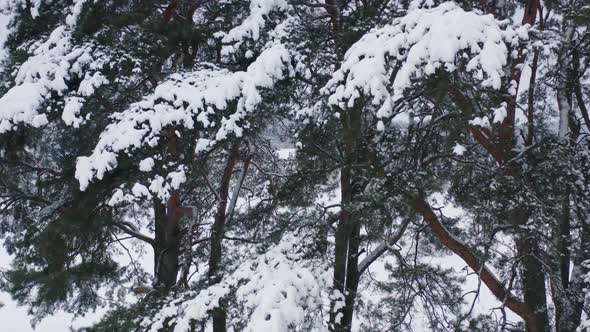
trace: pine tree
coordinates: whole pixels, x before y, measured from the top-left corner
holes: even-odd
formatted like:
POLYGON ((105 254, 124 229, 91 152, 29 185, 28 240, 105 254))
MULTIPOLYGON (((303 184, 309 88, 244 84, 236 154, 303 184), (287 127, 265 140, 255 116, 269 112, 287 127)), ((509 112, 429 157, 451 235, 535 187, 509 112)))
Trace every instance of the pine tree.
POLYGON ((589 7, 582 1, 340 1, 258 0, 206 1, 8 1, 5 10, 12 15, 0 102, 0 183, 3 244, 15 260, 0 285, 40 318, 61 309, 82 314, 115 298, 122 303, 88 331, 228 331, 352 331, 356 325, 368 330, 494 331, 498 330, 569 331, 586 328, 587 295, 584 278, 589 274, 588 187, 590 183, 588 92, 589 7), (478 289, 464 292, 467 278, 437 261, 444 255, 456 255, 478 279, 478 289), (497 298, 499 307, 484 315, 474 311, 483 287, 497 298), (146 247, 154 253, 151 271, 141 271, 135 262, 146 247), (117 263, 121 251, 133 261, 128 268, 117 263), (125 304, 132 290, 142 298, 135 303, 125 304), (506 308, 520 318, 508 319, 506 308))

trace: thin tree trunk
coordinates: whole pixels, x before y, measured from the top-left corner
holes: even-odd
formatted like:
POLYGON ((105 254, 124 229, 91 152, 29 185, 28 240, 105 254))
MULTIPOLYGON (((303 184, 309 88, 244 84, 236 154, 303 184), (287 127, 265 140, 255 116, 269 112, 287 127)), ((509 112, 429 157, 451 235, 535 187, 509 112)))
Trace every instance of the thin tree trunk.
POLYGON ((537 69, 538 71, 539 50, 535 50, 531 67, 531 74, 528 93, 527 112, 527 137, 525 142, 526 146, 532 146, 534 142, 535 125, 534 120, 534 103, 535 97, 536 79, 537 69))
POLYGON ((160 274, 160 264, 162 252, 165 247, 165 232, 164 228, 166 223, 166 211, 165 206, 157 197, 153 197, 154 224, 155 237, 154 240, 154 287, 156 288, 161 279, 160 274))
MULTIPOLYGON (((570 189, 567 187, 563 199, 561 216, 558 227, 557 245, 559 256, 557 260, 560 283, 555 291, 554 297, 556 305, 555 311, 557 332, 566 332, 575 329, 575 326, 570 324, 580 318, 575 316, 574 308, 579 300, 576 299, 577 294, 573 294, 570 288, 570 264, 571 256, 570 247, 571 243, 570 210, 570 189)), ((557 96, 559 111, 559 138, 570 145, 574 144, 580 131, 576 123, 571 121, 573 114, 573 96, 575 92, 576 77, 576 62, 575 51, 572 46, 572 41, 575 29, 571 20, 564 20, 565 30, 562 51, 559 56, 562 72, 557 89, 557 96)))
POLYGON ((570 21, 566 19, 565 24, 567 25, 562 46, 562 51, 559 57, 559 61, 562 66, 561 75, 557 89, 557 99, 559 110, 559 139, 566 140, 570 131, 569 128, 569 119, 572 113, 573 77, 572 59, 570 57, 574 27, 570 21))
POLYGON ((358 259, 360 243, 360 223, 356 220, 352 226, 351 224, 351 230, 348 245, 349 250, 348 253, 347 262, 346 289, 347 293, 345 297, 345 309, 343 317, 343 324, 349 332, 352 326, 355 301, 359 282, 358 263, 358 259))
MULTIPOLYGON (((548 327, 548 321, 546 299, 545 275, 541 263, 538 259, 541 255, 537 240, 528 235, 518 235, 516 242, 516 246, 520 257, 522 261, 522 277, 524 298, 525 302, 534 312, 536 317, 536 321, 534 325, 529 321, 527 321, 527 331, 532 332, 544 332, 548 327)), ((522 64, 524 63, 523 48, 519 49, 519 57, 512 67, 511 73, 512 81, 516 82, 516 94, 509 99, 508 104, 507 116, 504 120, 499 131, 500 148, 503 152, 504 157, 503 162, 511 159, 513 154, 514 138, 514 128, 518 91, 522 70, 522 64)), ((528 0, 525 4, 523 19, 522 24, 534 25, 536 20, 537 13, 541 8, 540 0, 528 0)), ((528 222, 529 216, 527 212, 517 208, 512 214, 512 224, 522 226, 528 222)), ((517 175, 520 171, 512 169, 507 171, 513 175, 517 175)), ((531 120, 533 120, 532 113, 531 120)), ((535 133, 528 133, 532 135, 535 133)), ((514 168, 509 166, 510 169, 514 168)))
MULTIPOLYGON (((544 332, 548 326, 545 279, 541 262, 539 262, 540 250, 536 239, 527 234, 519 235, 515 242, 522 264, 522 275, 524 299, 527 306, 534 312, 536 319, 531 319, 530 314, 525 320, 527 324, 527 331, 534 332, 544 332)), ((472 127, 471 131, 474 137, 490 154, 501 165, 505 165, 514 155, 513 149, 514 145, 514 129, 518 90, 525 56, 522 48, 517 51, 519 55, 512 65, 511 72, 511 81, 516 83, 515 89, 516 93, 507 100, 507 114, 496 134, 498 142, 496 144, 487 137, 491 135, 483 135, 479 128, 472 127)), ((536 20, 537 13, 540 9, 540 0, 526 0, 522 23, 533 25, 536 20)), ((526 224, 529 218, 529 214, 520 209, 516 209, 512 212, 513 216, 511 221, 513 225, 522 226, 526 224)), ((470 111, 470 104, 460 92, 456 92, 450 96, 465 111, 470 111)), ((507 176, 520 177, 520 171, 517 166, 507 165, 505 172, 507 176)), ((533 113, 530 113, 529 121, 533 121, 533 113)))
POLYGON ((248 171, 251 159, 249 157, 243 161, 243 166, 240 173, 237 183, 233 191, 228 209, 227 210, 227 219, 226 224, 230 224, 233 218, 233 216, 239 194, 242 187, 248 171))
MULTIPOLYGON (((220 282, 221 278, 219 274, 222 257, 222 241, 224 234, 224 230, 226 222, 226 212, 228 201, 230 182, 234 168, 238 161, 240 155, 239 153, 240 143, 235 141, 232 146, 230 152, 221 180, 218 195, 219 199, 214 222, 211 232, 211 241, 208 276, 210 285, 220 282)), ((224 332, 227 330, 226 317, 227 316, 222 304, 220 302, 220 306, 213 311, 212 316, 214 332, 224 332)))
POLYGON ((555 304, 555 326, 557 332, 566 332, 572 330, 569 322, 572 318, 572 300, 570 296, 570 265, 571 255, 570 251, 571 237, 569 195, 569 189, 563 198, 562 211, 557 236, 557 241, 556 246, 558 250, 559 257, 556 263, 558 267, 556 273, 560 278, 552 278, 560 281, 552 280, 553 299, 555 304))

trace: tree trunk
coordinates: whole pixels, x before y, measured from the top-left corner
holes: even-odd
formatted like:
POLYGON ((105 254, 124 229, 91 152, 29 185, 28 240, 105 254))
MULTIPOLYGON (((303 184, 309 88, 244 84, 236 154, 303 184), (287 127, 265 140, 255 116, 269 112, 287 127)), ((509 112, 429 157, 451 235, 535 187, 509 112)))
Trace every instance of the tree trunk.
POLYGON ((582 226, 580 246, 581 247, 574 260, 574 265, 572 272, 568 293, 569 302, 571 305, 571 309, 566 313, 568 317, 563 319, 568 322, 571 331, 575 330, 580 324, 584 306, 585 299, 583 290, 587 285, 584 278, 590 271, 590 269, 582 263, 590 258, 590 225, 586 222, 582 222, 582 226))
POLYGON ((574 26, 569 20, 565 20, 565 30, 564 39, 562 45, 562 51, 559 55, 559 63, 561 64, 562 68, 558 82, 557 91, 557 99, 559 111, 559 136, 563 141, 567 140, 570 132, 569 123, 570 116, 572 115, 572 105, 573 86, 575 78, 573 76, 573 63, 571 55, 572 45, 572 40, 574 32, 574 26))
POLYGON ((352 166, 362 161, 361 150, 361 110, 353 109, 347 113, 343 112, 342 119, 343 142, 346 165, 341 170, 340 176, 341 206, 335 237, 334 288, 344 296, 344 304, 340 305, 333 301, 331 305, 330 326, 332 331, 347 332, 351 330, 354 310, 354 303, 359 282, 358 265, 358 254, 360 243, 360 222, 357 214, 353 211, 352 206, 361 190, 359 185, 362 177, 359 170, 355 170, 352 166))
POLYGON ((527 325, 527 331, 534 332, 541 332, 546 331, 549 325, 547 311, 546 296, 545 275, 541 263, 538 259, 540 252, 536 239, 527 237, 526 239, 521 239, 517 240, 517 248, 522 261, 523 289, 525 303, 527 303, 534 311, 537 318, 537 325, 536 330, 527 325))
MULTIPOLYGON (((543 332, 549 327, 546 298, 547 294, 545 282, 545 273, 542 262, 538 259, 542 257, 540 248, 538 244, 538 239, 532 236, 532 234, 524 233, 526 234, 518 234, 515 241, 518 254, 521 260, 522 286, 523 288, 524 302, 528 304, 535 314, 537 319, 536 327, 533 328, 527 325, 527 331, 534 331, 543 332)), ((518 208, 512 211, 511 223, 516 226, 525 226, 529 219, 529 212, 518 208)))
POLYGON ((552 295, 555 306, 555 328, 556 332, 565 332, 570 330, 568 320, 572 318, 568 313, 571 309, 571 305, 568 292, 570 275, 570 262, 571 256, 569 248, 571 243, 570 211, 569 202, 569 190, 567 190, 563 200, 561 217, 556 234, 556 247, 558 256, 553 263, 554 269, 554 275, 551 280, 552 295))
MULTIPOLYGON (((235 142, 232 146, 221 180, 219 190, 217 196, 219 200, 213 226, 211 232, 211 241, 208 277, 210 286, 217 283, 222 279, 219 274, 222 256, 222 241, 224 234, 224 229, 226 222, 226 212, 228 201, 230 181, 234 168, 238 161, 240 155, 239 150, 240 146, 240 142, 235 142)), ((214 332, 224 332, 227 330, 226 323, 226 313, 221 302, 220 306, 213 311, 212 315, 214 332)))
MULTIPOLYGON (((344 302, 343 306, 332 303, 332 307, 330 319, 331 331, 344 332, 350 331, 353 318, 354 308, 354 303, 358 286, 358 253, 360 242, 360 223, 354 218, 354 214, 344 209, 340 213, 335 236, 334 289, 339 291, 344 297, 344 302)), ((351 202, 352 198, 352 190, 350 184, 350 169, 343 169, 341 176, 341 189, 343 201, 351 202)))
POLYGON ((155 277, 154 288, 159 289, 168 290, 175 285, 179 269, 180 233, 179 220, 181 216, 176 210, 177 194, 173 194, 169 200, 166 207, 156 196, 153 200, 155 219, 154 273, 155 277))
POLYGON ((343 322, 347 329, 345 330, 350 331, 352 325, 355 301, 359 282, 358 265, 358 260, 360 241, 360 224, 357 219, 351 226, 351 230, 348 244, 348 248, 346 284, 345 309, 343 317, 343 322))

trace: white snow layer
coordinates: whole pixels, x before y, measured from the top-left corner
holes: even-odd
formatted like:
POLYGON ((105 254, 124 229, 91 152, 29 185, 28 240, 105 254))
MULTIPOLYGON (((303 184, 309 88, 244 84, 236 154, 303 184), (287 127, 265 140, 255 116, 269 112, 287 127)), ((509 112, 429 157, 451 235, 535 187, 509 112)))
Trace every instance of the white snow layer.
POLYGON ((518 45, 519 41, 528 39, 528 26, 509 27, 507 21, 498 21, 491 15, 465 11, 453 2, 446 2, 436 7, 411 10, 403 17, 396 19, 390 24, 366 34, 346 52, 342 67, 336 72, 323 89, 329 96, 329 103, 343 108, 352 107, 356 99, 361 95, 372 96, 373 105, 380 106, 377 117, 388 117, 392 115, 393 102, 401 98, 405 90, 411 86, 412 80, 433 74, 438 70, 454 71, 459 60, 466 61, 466 70, 482 81, 482 86, 499 89, 504 75, 504 67, 507 63, 510 46, 518 45), (391 84, 390 81, 396 62, 400 66, 391 84))
MULTIPOLYGON (((47 115, 42 112, 44 101, 53 94, 63 95, 68 92, 68 82, 74 78, 83 78, 77 93, 81 96, 91 96, 97 87, 109 82, 98 72, 107 61, 106 56, 93 45, 89 43, 78 46, 73 45, 71 35, 86 0, 76 0, 70 8, 66 21, 66 25, 61 25, 54 29, 44 41, 39 41, 25 48, 31 55, 19 68, 16 73, 15 80, 16 85, 0 98, 0 134, 14 129, 17 124, 24 124, 39 127, 48 123, 47 115)), ((82 121, 78 114, 83 104, 83 98, 72 98, 67 100, 62 116, 66 124, 78 127, 82 121)), ((31 14, 34 18, 42 1, 34 1, 31 14)))
MULTIPOLYGON (((243 263, 231 274, 226 277, 219 283, 202 290, 191 299, 186 301, 173 301, 154 317, 145 318, 141 325, 146 328, 150 326, 150 331, 157 331, 163 327, 167 319, 171 318, 170 323, 175 323, 175 332, 189 331, 191 320, 200 321, 209 318, 209 311, 218 306, 220 300, 227 297, 234 289, 237 303, 241 309, 240 314, 248 316, 245 331, 286 331, 304 325, 310 325, 310 314, 321 311, 323 300, 322 289, 328 289, 329 275, 310 266, 308 261, 301 259, 303 254, 296 249, 301 242, 301 237, 291 235, 284 236, 281 242, 263 254, 248 260, 243 263)), ((316 324, 321 327, 321 317, 316 324)))
POLYGON ((260 30, 264 28, 267 20, 270 13, 276 11, 284 11, 288 9, 288 4, 286 0, 250 0, 250 13, 241 24, 227 32, 228 33, 222 32, 217 34, 217 37, 221 37, 222 42, 226 45, 222 49, 222 55, 226 56, 235 52, 246 39, 250 39, 254 41, 258 40, 260 36, 260 30))
POLYGON ((94 178, 102 179, 105 173, 116 167, 119 153, 129 153, 134 149, 146 146, 155 146, 159 139, 162 129, 170 125, 179 125, 189 129, 194 128, 196 120, 203 128, 214 127, 214 136, 204 144, 198 144, 197 149, 205 149, 211 147, 216 141, 225 140, 230 134, 240 138, 247 127, 247 117, 254 112, 262 100, 261 90, 271 88, 279 81, 294 73, 289 52, 282 44, 276 44, 262 52, 246 71, 233 72, 223 69, 203 69, 184 74, 175 74, 156 88, 154 93, 140 102, 134 104, 127 110, 113 116, 114 122, 107 127, 101 136, 92 155, 78 159, 75 177, 79 180, 81 190, 85 190, 88 185, 94 178), (216 112, 225 112, 220 124, 212 124, 208 116, 216 112), (235 100, 237 106, 230 108, 228 104, 235 100))

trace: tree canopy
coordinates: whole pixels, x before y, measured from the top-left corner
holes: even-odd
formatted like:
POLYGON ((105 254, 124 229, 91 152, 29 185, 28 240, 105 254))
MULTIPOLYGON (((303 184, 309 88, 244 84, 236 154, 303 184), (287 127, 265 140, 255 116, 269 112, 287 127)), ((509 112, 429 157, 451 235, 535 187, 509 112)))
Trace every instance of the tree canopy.
POLYGON ((590 5, 584 0, 456 0, 172 0, 166 1, 2 0, 2 12, 10 17, 0 84, 0 241, 13 260, 11 265, 0 267, 0 288, 29 309, 34 323, 61 310, 81 315, 103 306, 111 309, 101 321, 83 331, 496 331, 561 332, 590 330, 590 145, 590 5), (476 309, 483 291, 494 296, 498 304, 484 311, 476 309), (460 272, 448 263, 451 256, 466 268, 460 272), (467 279, 475 277, 478 287, 468 287, 467 279))

